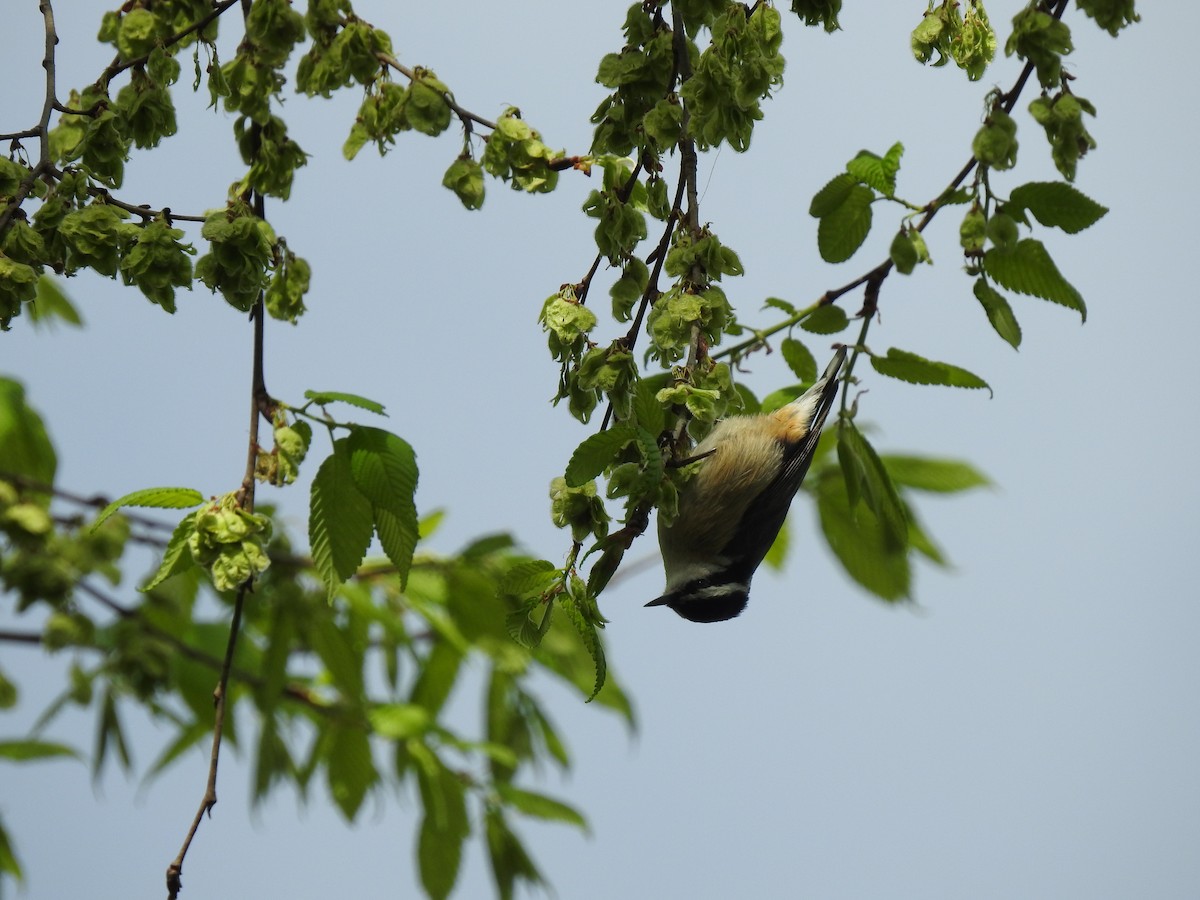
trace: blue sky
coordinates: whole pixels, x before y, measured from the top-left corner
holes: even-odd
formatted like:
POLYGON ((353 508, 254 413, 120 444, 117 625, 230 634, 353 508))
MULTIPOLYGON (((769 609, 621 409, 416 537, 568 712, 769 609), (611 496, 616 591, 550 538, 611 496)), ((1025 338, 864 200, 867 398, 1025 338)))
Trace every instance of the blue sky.
MULTIPOLYGON (((955 566, 917 572, 916 607, 886 608, 847 581, 817 535, 813 506, 797 502, 787 571, 759 574, 747 613, 724 626, 697 626, 641 604, 661 592, 661 570, 653 565, 604 594, 610 664, 634 695, 641 729, 632 740, 616 720, 550 684, 544 694, 576 757, 572 776, 540 784, 586 811, 593 836, 531 823, 521 829, 545 873, 566 900, 621 897, 1195 897, 1200 890, 1199 593, 1189 563, 1197 538, 1197 292, 1189 270, 1196 194, 1191 176, 1200 6, 1144 3, 1144 21, 1114 40, 1072 9, 1074 90, 1097 104, 1097 149, 1082 162, 1076 185, 1112 212, 1078 237, 1038 232, 1089 305, 1089 319, 1035 299, 1012 297, 1026 339, 1016 354, 991 331, 961 271, 953 212, 926 232, 936 265, 887 281, 870 343, 958 363, 983 376, 996 394, 914 387, 869 374, 861 407, 879 449, 968 458, 995 481, 995 489, 921 501, 920 514, 955 566)), ((434 547, 449 550, 482 533, 511 528, 532 552, 556 560, 568 545, 548 520, 546 486, 587 431, 547 403, 557 377, 535 319, 543 299, 590 265, 592 224, 578 210, 592 183, 569 173, 552 196, 524 197, 489 182, 485 209, 469 215, 439 182, 459 139, 406 137, 388 158, 340 159, 353 102, 289 99, 284 115, 312 160, 272 222, 315 267, 308 314, 297 329, 274 324, 267 341, 268 387, 286 400, 309 388, 357 391, 380 399, 419 455, 421 508, 450 510, 434 547)), ((787 72, 745 157, 726 150, 701 160, 702 215, 741 256, 747 275, 726 285, 744 320, 769 325, 764 296, 807 303, 882 259, 892 230, 882 224, 853 261, 833 268, 819 261, 808 199, 859 150, 906 144, 898 192, 920 202, 936 195, 965 162, 988 88, 1011 85, 1018 67, 1002 57, 977 85, 955 69, 925 70, 912 61, 907 38, 925 3, 847 4, 840 34, 805 29, 785 15, 787 72)), ((174 318, 108 281, 80 278, 67 286, 89 323, 86 331, 33 334, 22 319, 0 341, 0 371, 23 379, 60 449, 60 484, 85 494, 184 482, 216 494, 241 477, 249 333, 239 315, 205 292, 182 295, 174 318)), ((515 103, 555 148, 587 149, 599 56, 620 46, 624 4, 528 3, 355 4, 361 15, 390 32, 400 61, 432 67, 464 106, 488 117, 515 103)), ((112 773, 93 786, 82 765, 0 768, 0 808, 23 853, 31 897, 156 895, 203 788, 204 761, 198 753, 146 789, 112 773)), ((228 756, 214 819, 204 824, 185 866, 185 896, 412 896, 413 797, 388 798, 347 828, 321 795, 304 811, 286 794, 249 812, 246 768, 228 756)), ((194 213, 219 204, 241 170, 227 139, 232 122, 182 93, 181 134, 129 171, 121 197, 194 213)), ((18 36, 0 62, 0 107, 7 127, 24 127, 40 109, 40 20, 33 0, 0 9, 4 33, 18 36)), ((59 1, 61 90, 90 81, 110 57, 92 40, 103 4, 59 1)), ((0 722, 0 734, 16 734, 54 690, 58 661, 5 647, 4 668, 21 676, 26 704, 0 722)), ((1020 167, 1002 186, 1055 176, 1040 132, 1022 113, 1020 167)), ((779 356, 754 358, 744 379, 761 395, 790 380, 779 356)), ((472 847, 457 897, 490 895, 483 855, 472 847)), ((276 498, 294 526, 303 522, 307 494, 295 489, 276 498)), ((151 762, 164 736, 140 725, 136 759, 151 762)), ((66 719, 59 736, 90 747, 89 719, 66 719)), ((989 3, 1003 36, 1018 2, 989 3)), ((464 692, 456 715, 475 722, 474 699, 464 692)), ((656 555, 648 537, 633 555, 656 555)))

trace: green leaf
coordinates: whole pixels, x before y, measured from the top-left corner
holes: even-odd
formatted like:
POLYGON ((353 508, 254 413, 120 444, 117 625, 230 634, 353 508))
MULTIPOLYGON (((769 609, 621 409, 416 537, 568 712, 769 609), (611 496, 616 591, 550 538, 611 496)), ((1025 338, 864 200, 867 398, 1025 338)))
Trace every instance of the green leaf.
POLYGON ((31 320, 36 324, 48 326, 59 320, 76 327, 82 327, 83 323, 82 318, 61 287, 57 279, 49 275, 43 274, 38 278, 36 298, 29 308, 31 320))
POLYGON ((142 592, 149 592, 166 580, 185 571, 195 565, 195 560, 189 549, 189 541, 194 531, 199 510, 183 518, 174 530, 168 542, 159 568, 149 581, 138 590, 142 592))
POLYGON ((906 549, 890 540, 875 514, 863 504, 852 510, 848 501, 843 480, 832 467, 823 471, 817 482, 818 512, 823 533, 829 546, 849 576, 870 592, 889 602, 908 599, 911 589, 911 575, 906 549))
POLYGON ((568 596, 560 595, 559 604, 566 612, 568 618, 574 626, 593 663, 595 671, 595 678, 590 695, 586 698, 588 703, 592 701, 603 687, 606 679, 606 661, 602 643, 596 625, 586 616, 573 599, 568 596))
POLYGON ((1083 299, 1076 289, 1061 275, 1041 241, 1026 238, 1008 247, 994 247, 986 252, 983 259, 984 269, 992 279, 1003 287, 1025 294, 1042 298, 1078 311, 1082 320, 1086 321, 1086 309, 1083 299))
POLYGON ((25 390, 16 380, 0 377, 0 469, 8 473, 26 477, 45 485, 53 484, 57 463, 56 453, 46 431, 40 415, 25 403, 25 390))
POLYGON ((19 762, 64 757, 79 759, 81 755, 73 748, 62 744, 31 739, 14 741, 0 741, 0 760, 19 762))
POLYGON ((93 777, 98 775, 106 759, 110 743, 115 746, 119 762, 123 770, 127 772, 131 769, 132 763, 127 742, 117 709, 114 688, 110 687, 103 695, 97 720, 95 747, 92 758, 93 777))
POLYGON ((498 807, 485 811, 485 830, 490 862, 500 900, 513 900, 516 881, 521 880, 532 886, 544 884, 544 880, 520 841, 512 832, 498 807))
POLYGON ((926 532, 910 508, 906 507, 909 526, 909 544, 911 548, 933 563, 944 568, 949 566, 949 562, 940 548, 926 532))
POLYGON ((542 794, 517 788, 508 783, 496 783, 497 793, 507 805, 524 814, 545 820, 562 822, 576 826, 585 833, 590 833, 585 817, 571 806, 542 794))
POLYGON ((940 493, 955 493, 978 487, 990 486, 992 482, 988 478, 967 462, 958 460, 890 454, 881 457, 883 464, 895 483, 911 488, 940 493))
POLYGON ((371 504, 356 487, 350 464, 348 439, 339 439, 334 446, 334 452, 322 462, 313 481, 310 498, 309 538, 314 564, 325 582, 330 598, 339 585, 354 574, 362 560, 370 543, 374 521, 371 504))
POLYGON ((204 496, 195 489, 176 487, 158 487, 138 490, 125 495, 107 505, 100 513, 90 527, 89 532, 94 533, 99 526, 120 508, 129 507, 184 509, 196 506, 204 502, 204 496))
POLYGON ((890 474, 869 442, 849 419, 841 419, 837 429, 839 458, 846 483, 848 497, 852 499, 859 488, 869 508, 876 516, 883 537, 889 547, 904 547, 907 543, 908 528, 904 505, 899 496, 890 474))
POLYGON ((422 801, 425 811, 419 831, 417 853, 419 870, 422 886, 432 900, 442 900, 449 896, 455 885, 461 865, 463 842, 469 831, 463 782, 445 767, 427 748, 416 769, 422 801))
POLYGON ((840 205, 820 217, 818 228, 818 248, 822 259, 830 263, 839 263, 850 259, 866 239, 872 224, 872 205, 875 195, 871 189, 860 184, 854 184, 849 189, 840 205))
POLYGON ((812 333, 821 334, 833 334, 844 330, 849 324, 849 319, 844 311, 836 305, 830 304, 819 308, 799 322, 801 328, 812 333))
POLYGON ((428 710, 420 705, 409 703, 380 704, 370 709, 367 715, 372 728, 377 735, 389 740, 405 739, 423 734, 430 728, 432 721, 428 710))
MULTIPOLYGON (((448 640, 438 639, 421 662, 420 669, 411 690, 410 703, 399 705, 419 709, 423 712, 427 725, 438 715, 449 697, 462 667, 464 657, 460 649, 448 640)), ((470 629, 462 614, 463 608, 483 605, 470 602, 479 598, 471 597, 460 603, 457 591, 451 591, 451 612, 464 630, 472 640, 485 632, 479 628, 470 629)), ((493 597, 496 602, 485 607, 482 612, 486 614, 496 614, 496 626, 500 626, 499 615, 493 607, 499 605, 499 598, 493 597)), ((416 717, 415 709, 410 715, 416 717)))
POLYGON ((967 370, 945 363, 929 360, 912 353, 894 348, 888 348, 887 357, 871 356, 872 367, 881 374, 914 384, 940 385, 973 389, 980 388, 987 389, 991 396, 991 389, 985 381, 967 370))
POLYGON ((793 373, 803 382, 808 383, 815 382, 817 375, 817 363, 812 354, 804 344, 795 338, 787 337, 781 343, 780 350, 785 361, 793 373))
POLYGON ((1012 215, 1011 207, 1029 210, 1040 223, 1046 226, 1059 228, 1068 233, 1077 233, 1091 226, 1108 212, 1108 208, 1094 201, 1066 182, 1031 182, 1013 189, 1005 209, 1012 215))
POLYGON ((416 544, 419 538, 419 529, 414 499, 418 476, 415 454, 410 445, 398 436, 381 429, 354 426, 347 440, 351 473, 356 487, 371 505, 375 528, 385 553, 397 569, 402 589, 406 582, 416 544))
POLYGON ((911 274, 918 263, 932 263, 928 248, 923 236, 918 230, 905 226, 898 231, 889 248, 889 256, 898 271, 902 274, 911 274))
POLYGON ((20 884, 23 880, 23 873, 11 841, 1 819, 0 820, 0 876, 7 874, 20 884))
POLYGON ((354 820, 369 789, 380 779, 373 762, 368 737, 365 731, 358 727, 331 725, 331 735, 326 756, 326 770, 329 790, 337 806, 348 821, 354 820))
POLYGON ((802 384, 795 384, 782 387, 766 395, 762 400, 759 411, 763 414, 769 414, 779 409, 798 398, 804 391, 806 387, 802 384))
POLYGON ((619 425, 608 430, 591 435, 582 442, 573 453, 565 472, 566 482, 569 487, 580 487, 600 475, 608 465, 614 462, 617 453, 636 437, 636 432, 631 426, 619 425))
POLYGON ((979 277, 973 287, 974 294, 983 307, 987 316, 995 331, 1015 349, 1019 348, 1022 336, 1020 327, 1006 298, 989 285, 984 277, 979 277))
POLYGON ((354 394, 334 391, 326 391, 320 392, 308 390, 303 394, 306 398, 320 405, 325 405, 335 402, 341 402, 361 408, 374 413, 386 416, 385 407, 377 402, 354 394))
POLYGON ((844 173, 835 176, 815 194, 810 204, 809 215, 815 218, 823 218, 838 209, 844 204, 855 184, 854 178, 844 173))
POLYGON ((885 156, 881 157, 869 151, 863 150, 847 164, 847 172, 861 183, 888 197, 894 197, 896 186, 896 178, 900 165, 900 159, 904 149, 902 144, 898 142, 891 147, 885 156))
POLYGON ((531 594, 541 594, 555 578, 556 568, 551 562, 544 560, 528 560, 511 565, 500 585, 501 592, 517 597, 525 597, 531 594))
POLYGON ((662 405, 657 399, 658 385, 652 379, 641 379, 638 383, 633 403, 633 418, 637 425, 649 434, 656 436, 666 428, 666 415, 662 405))

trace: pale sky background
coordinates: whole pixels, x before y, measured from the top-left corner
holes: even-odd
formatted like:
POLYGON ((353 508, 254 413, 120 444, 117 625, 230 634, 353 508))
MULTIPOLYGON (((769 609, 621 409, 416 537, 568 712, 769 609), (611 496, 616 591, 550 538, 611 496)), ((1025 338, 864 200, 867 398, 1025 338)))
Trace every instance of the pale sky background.
MULTIPOLYGON (((592 838, 561 826, 517 825, 560 898, 1194 898, 1200 896, 1200 592, 1190 566, 1197 538, 1196 412, 1198 301, 1193 266, 1199 4, 1141 3, 1144 21, 1114 40, 1072 9, 1074 89, 1100 108, 1090 127, 1100 146, 1081 163, 1077 186, 1113 211, 1078 237, 1037 229, 1089 305, 1089 318, 1032 298, 1011 297, 1026 338, 1016 354, 992 332, 959 265, 956 210, 939 217, 927 234, 936 265, 887 281, 869 343, 963 364, 989 381, 996 394, 907 386, 866 370, 862 412, 880 449, 971 459, 998 487, 953 498, 919 498, 919 513, 956 565, 951 573, 919 567, 915 607, 888 609, 848 582, 815 532, 815 509, 802 498, 792 518, 793 552, 785 575, 759 574, 747 613, 727 625, 699 626, 641 604, 661 591, 657 565, 604 594, 609 662, 636 700, 639 734, 552 683, 542 693, 574 753, 574 773, 533 784, 578 806, 590 817, 592 838)), ((449 551, 482 533, 511 528, 533 553, 558 560, 569 541, 548 522, 546 488, 587 430, 547 403, 557 376, 535 319, 543 299, 590 265, 592 224, 578 209, 593 182, 568 172, 554 195, 527 197, 490 181, 484 211, 468 214, 439 182, 460 138, 407 135, 384 161, 367 151, 351 166, 339 155, 355 101, 289 100, 284 115, 312 161, 297 177, 293 203, 268 210, 275 227, 315 268, 308 313, 298 328, 271 323, 267 341, 268 388, 285 401, 308 388, 359 391, 382 401, 421 462, 420 507, 451 512, 433 547, 449 551)), ((881 260, 899 217, 882 208, 870 243, 848 264, 832 268, 819 261, 808 199, 860 149, 906 144, 898 193, 920 203, 936 195, 966 160, 988 88, 1011 85, 1018 66, 1002 57, 977 85, 956 69, 923 69, 911 59, 907 38, 925 2, 848 3, 838 35, 804 28, 785 12, 787 79, 743 158, 728 150, 702 159, 702 215, 741 256, 748 275, 725 284, 745 322, 769 325, 760 301, 771 294, 804 304, 881 260)), ((208 292, 182 293, 174 319, 114 283, 82 277, 66 285, 88 321, 87 330, 34 334, 23 317, 0 341, 0 371, 24 380, 60 451, 60 485, 84 494, 184 482, 212 494, 233 488, 242 474, 250 333, 241 316, 208 292)), ((357 2, 359 14, 391 33, 400 60, 433 68, 467 108, 489 117, 516 103, 552 146, 586 152, 599 56, 620 46, 625 3, 392 3, 357 2)), ((0 811, 18 843, 32 897, 155 898, 202 792, 206 760, 197 752, 147 789, 113 772, 93 786, 82 764, 0 766, 0 811)), ((184 867, 184 897, 415 896, 412 798, 387 798, 347 828, 319 787, 305 810, 287 793, 250 812, 246 763, 226 754, 214 819, 205 822, 184 867)), ((180 136, 130 168, 121 198, 194 213, 219 205, 242 169, 227 138, 233 122, 182 90, 180 136)), ((0 5, 0 128, 28 127, 41 107, 41 28, 35 0, 0 5)), ((93 42, 103 3, 58 0, 60 95, 91 80, 112 55, 93 42)), ((0 651, 25 692, 18 713, 0 718, 0 736, 17 736, 58 686, 60 661, 11 645, 0 651)), ((1041 132, 1022 111, 1020 167, 998 187, 1054 176, 1041 132)), ((473 838, 456 898, 491 896, 484 854, 473 838)), ((779 356, 754 358, 745 381, 761 395, 790 380, 779 356)), ((91 716, 66 718, 55 736, 91 749, 91 716)), ((144 767, 167 735, 139 724, 133 752, 144 767)), ((307 507, 306 488, 273 494, 297 527, 307 507)), ((1017 0, 987 4, 1004 40, 1017 0)), ((466 726, 479 720, 468 683, 455 713, 466 726)), ((657 553, 648 536, 632 556, 657 553)))

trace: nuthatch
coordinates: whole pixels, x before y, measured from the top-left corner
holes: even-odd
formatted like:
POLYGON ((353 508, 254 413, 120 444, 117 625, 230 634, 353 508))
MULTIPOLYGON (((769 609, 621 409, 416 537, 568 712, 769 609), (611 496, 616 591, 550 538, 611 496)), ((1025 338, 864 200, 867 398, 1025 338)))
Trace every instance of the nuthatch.
POLYGON ((698 472, 681 488, 677 515, 669 526, 659 519, 659 538, 666 578, 666 592, 646 606, 668 606, 685 619, 700 622, 724 621, 739 615, 746 606, 752 576, 773 543, 787 515, 790 504, 810 466, 827 415, 836 397, 839 373, 845 359, 846 350, 840 347, 820 378, 800 397, 770 414, 736 416, 720 421, 690 456, 704 459, 698 472))

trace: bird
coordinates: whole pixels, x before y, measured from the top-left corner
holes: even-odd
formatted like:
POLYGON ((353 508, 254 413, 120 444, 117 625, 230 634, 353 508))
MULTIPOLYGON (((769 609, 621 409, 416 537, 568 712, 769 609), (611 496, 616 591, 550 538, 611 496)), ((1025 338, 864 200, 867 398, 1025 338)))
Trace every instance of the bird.
POLYGON ((718 622, 737 617, 747 606, 751 579, 773 543, 813 459, 822 428, 836 396, 846 349, 840 346, 819 379, 798 398, 771 413, 733 416, 719 421, 688 458, 701 461, 698 472, 681 487, 677 514, 668 525, 660 515, 658 529, 666 581, 664 593, 645 606, 667 606, 684 618, 696 622, 718 622))

